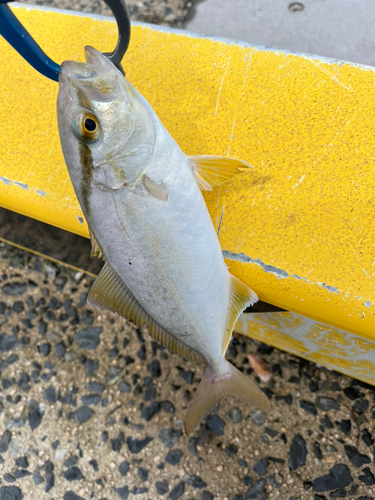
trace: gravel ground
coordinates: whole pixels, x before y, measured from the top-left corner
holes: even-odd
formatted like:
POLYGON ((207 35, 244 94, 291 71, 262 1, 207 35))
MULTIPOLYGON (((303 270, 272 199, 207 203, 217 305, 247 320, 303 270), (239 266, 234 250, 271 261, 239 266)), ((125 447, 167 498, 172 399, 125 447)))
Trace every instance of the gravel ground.
MULTIPOLYGON (((177 27, 181 27, 188 14, 192 7, 192 1, 186 0, 126 0, 131 20, 177 27)), ((72 10, 103 15, 111 16, 112 12, 103 0, 19 0, 23 3, 28 4, 34 4, 49 7, 72 10)))
POLYGON ((258 382, 273 402, 268 415, 234 399, 221 402, 189 439, 183 433, 183 422, 187 407, 203 373, 203 367, 183 360, 167 351, 143 332, 115 315, 86 307, 86 298, 94 279, 1 243, 0 245, 0 500, 41 499, 85 500, 158 499, 245 500, 249 499, 314 500, 341 498, 368 500, 375 497, 374 442, 375 388, 330 371, 252 340, 238 336, 233 340, 227 358, 251 378, 255 378, 245 355, 256 352, 267 362, 274 375, 268 383, 258 382))

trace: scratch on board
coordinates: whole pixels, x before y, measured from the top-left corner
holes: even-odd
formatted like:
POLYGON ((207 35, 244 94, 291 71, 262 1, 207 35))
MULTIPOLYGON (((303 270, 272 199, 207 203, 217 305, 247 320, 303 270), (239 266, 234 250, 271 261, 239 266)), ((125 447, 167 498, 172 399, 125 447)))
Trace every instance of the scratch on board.
POLYGON ((221 187, 221 184, 219 190, 218 195, 216 209, 218 208, 220 198, 221 192, 222 185, 221 187))
MULTIPOLYGON (((343 84, 337 79, 338 72, 337 70, 336 76, 331 75, 328 71, 325 70, 321 67, 322 66, 317 64, 311 59, 312 64, 325 74, 334 81, 347 90, 352 90, 352 87, 348 87, 343 84)), ((339 66, 338 71, 340 68, 339 66)))
POLYGON ((217 236, 219 236, 220 231, 223 218, 225 206, 223 206, 221 215, 217 231, 217 236))
POLYGON ((46 192, 39 190, 35 190, 36 194, 37 194, 43 197, 46 196, 46 192))
MULTIPOLYGON (((249 58, 248 63, 246 67, 245 75, 241 94, 240 101, 242 101, 243 96, 247 79, 248 72, 249 66, 250 66, 253 54, 253 49, 251 49, 249 54, 249 58)), ((233 121, 231 134, 230 138, 230 142, 232 142, 234 135, 234 131, 236 120, 237 113, 236 115, 235 113, 233 121)), ((229 145, 227 152, 227 156, 229 156, 231 145, 229 145)))
POLYGON ((217 114, 218 108, 220 96, 224 80, 225 80, 226 74, 231 60, 231 56, 230 56, 227 63, 222 80, 221 81, 221 82, 217 98, 215 113, 215 117, 217 114))

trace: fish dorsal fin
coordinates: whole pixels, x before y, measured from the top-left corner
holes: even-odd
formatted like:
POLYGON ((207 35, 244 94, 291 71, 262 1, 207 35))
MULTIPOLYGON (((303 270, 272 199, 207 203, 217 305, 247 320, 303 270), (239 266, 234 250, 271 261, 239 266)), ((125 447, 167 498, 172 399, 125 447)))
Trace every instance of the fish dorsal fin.
POLYGON ((223 350, 226 351, 228 344, 230 340, 233 329, 237 321, 243 310, 257 302, 258 298, 256 294, 248 287, 237 278, 231 275, 230 312, 227 334, 224 339, 223 350))
POLYGON ((226 157, 216 156, 189 156, 188 159, 190 163, 196 179, 200 188, 207 191, 213 191, 214 186, 218 186, 230 181, 233 176, 244 173, 244 169, 253 168, 247 162, 240 160, 226 157))
POLYGON ((91 257, 93 257, 104 258, 101 250, 92 231, 89 228, 89 232, 91 244, 91 257))
POLYGON ((104 309, 107 309, 118 314, 131 321, 139 327, 147 326, 149 334, 170 350, 184 358, 201 363, 205 363, 203 356, 190 348, 177 339, 154 320, 139 302, 114 270, 106 263, 100 273, 90 291, 88 298, 88 304, 104 309))

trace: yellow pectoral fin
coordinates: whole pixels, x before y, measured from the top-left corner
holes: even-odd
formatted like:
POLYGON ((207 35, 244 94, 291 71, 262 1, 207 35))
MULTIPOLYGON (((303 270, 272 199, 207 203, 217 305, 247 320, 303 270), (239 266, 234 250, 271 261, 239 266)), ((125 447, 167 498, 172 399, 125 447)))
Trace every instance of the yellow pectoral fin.
POLYGON ((258 301, 257 295, 248 287, 238 279, 231 275, 230 316, 229 318, 227 334, 224 339, 223 348, 223 352, 225 352, 227 348, 234 326, 242 312, 248 307, 252 305, 258 301))
POLYGON ((195 361, 199 363, 205 363, 203 356, 190 348, 171 334, 155 321, 139 302, 115 271, 106 262, 97 279, 91 289, 88 298, 88 304, 114 312, 133 322, 140 327, 147 326, 149 334, 170 350, 184 358, 195 361))
POLYGON ((189 156, 188 158, 199 186, 202 190, 213 191, 213 186, 218 186, 230 181, 233 176, 244 173, 243 169, 253 168, 247 162, 231 158, 216 156, 189 156))

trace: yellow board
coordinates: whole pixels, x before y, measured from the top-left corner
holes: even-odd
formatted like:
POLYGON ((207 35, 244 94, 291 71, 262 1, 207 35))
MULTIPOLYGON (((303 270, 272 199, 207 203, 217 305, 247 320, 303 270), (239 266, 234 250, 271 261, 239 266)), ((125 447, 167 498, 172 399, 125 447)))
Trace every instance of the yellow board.
MULTIPOLYGON (((123 63, 128 79, 149 101, 187 155, 205 154, 228 155, 246 160, 254 167, 251 172, 205 196, 214 224, 220 228, 220 240, 230 271, 249 284, 262 300, 349 332, 375 340, 375 134, 375 73, 373 68, 220 40, 195 36, 181 31, 163 30, 147 25, 133 25, 130 48, 123 63)), ((87 229, 64 164, 58 137, 55 108, 58 86, 35 71, 0 37, 0 205, 10 209, 85 236, 87 229)), ((112 51, 118 36, 114 21, 69 13, 17 7, 16 15, 52 59, 58 62, 68 59, 83 60, 83 46, 90 44, 103 51, 112 51)))
POLYGON ((293 354, 363 381, 370 384, 375 385, 375 342, 361 338, 351 333, 322 324, 311 319, 291 312, 275 312, 271 313, 262 313, 242 314, 235 326, 235 332, 258 340, 264 343, 269 344, 293 354))

